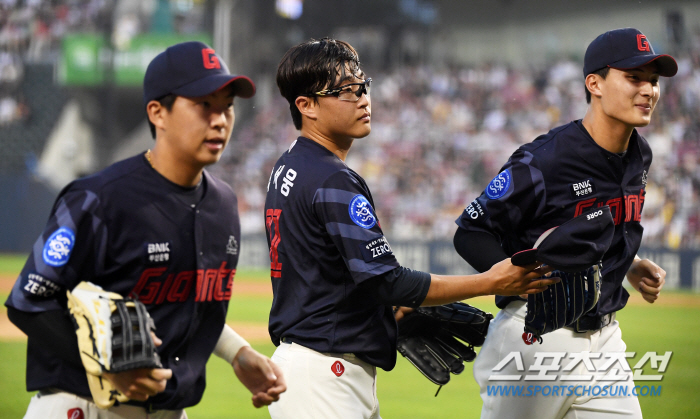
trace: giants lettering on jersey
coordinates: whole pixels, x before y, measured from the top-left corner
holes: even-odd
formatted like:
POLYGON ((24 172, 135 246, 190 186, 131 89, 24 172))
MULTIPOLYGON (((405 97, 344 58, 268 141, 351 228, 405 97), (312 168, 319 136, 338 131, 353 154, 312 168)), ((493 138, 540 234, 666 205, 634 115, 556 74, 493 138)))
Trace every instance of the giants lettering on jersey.
POLYGON ((575 217, 581 214, 587 209, 594 206, 601 207, 606 205, 610 206, 611 213, 612 213, 615 225, 619 225, 620 223, 633 221, 640 222, 643 205, 645 198, 645 190, 641 189, 639 194, 632 194, 621 197, 611 199, 607 201, 598 201, 594 198, 589 199, 579 202, 576 207, 575 217))
POLYGON ((149 268, 144 270, 138 282, 129 295, 133 298, 138 298, 143 304, 161 304, 167 302, 183 302, 187 300, 194 286, 196 302, 216 301, 229 301, 231 297, 232 286, 236 270, 226 268, 225 260, 218 269, 199 269, 195 271, 187 271, 176 273, 171 273, 166 276, 162 275, 166 272, 166 267, 149 268))

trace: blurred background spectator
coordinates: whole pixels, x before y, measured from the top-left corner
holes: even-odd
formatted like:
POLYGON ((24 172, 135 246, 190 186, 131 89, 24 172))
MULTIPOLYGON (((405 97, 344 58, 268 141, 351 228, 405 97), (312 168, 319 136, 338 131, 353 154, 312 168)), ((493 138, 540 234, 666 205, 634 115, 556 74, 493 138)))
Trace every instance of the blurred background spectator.
POLYGON ((260 236, 264 231, 262 212, 267 181, 274 161, 298 135, 291 122, 286 102, 279 95, 273 79, 279 58, 292 45, 313 37, 331 36, 350 41, 359 51, 366 73, 372 77, 373 130, 369 137, 357 140, 346 162, 366 179, 372 189, 384 230, 393 241, 450 241, 456 228, 454 221, 466 204, 477 196, 517 147, 554 127, 584 116, 586 107, 581 69, 583 50, 591 37, 613 27, 638 26, 649 35, 657 52, 670 52, 680 64, 677 77, 662 80, 662 97, 650 127, 641 129, 655 152, 643 211, 646 248, 700 249, 700 25, 700 4, 678 1, 640 5, 631 0, 612 3, 602 0, 572 3, 563 8, 557 0, 481 2, 474 0, 358 0, 352 3, 340 1, 259 0, 0 0, 0 195, 17 197, 0 205, 6 223, 0 230, 0 249, 23 251, 36 235, 29 220, 32 210, 42 215, 64 184, 152 145, 142 110, 140 85, 147 62, 167 45, 189 39, 203 40, 214 46, 236 72, 252 75, 259 90, 253 101, 236 101, 237 122, 233 141, 219 164, 211 168, 238 191, 244 233, 260 236), (603 7, 611 18, 604 25, 582 13, 588 7, 603 7), (627 15, 631 4, 640 9, 633 22, 627 15))

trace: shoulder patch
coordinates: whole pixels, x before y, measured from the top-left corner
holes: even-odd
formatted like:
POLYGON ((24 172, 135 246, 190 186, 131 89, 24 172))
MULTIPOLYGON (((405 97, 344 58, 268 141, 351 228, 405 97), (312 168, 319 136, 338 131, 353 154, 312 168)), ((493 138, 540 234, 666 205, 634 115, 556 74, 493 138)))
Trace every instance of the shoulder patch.
POLYGON ((393 255, 393 252, 385 236, 383 236, 364 242, 360 244, 360 250, 362 254, 364 261, 368 263, 380 257, 388 255, 393 255))
POLYGON ((484 191, 489 199, 498 199, 504 196, 508 190, 511 184, 511 175, 508 169, 507 169, 495 176, 484 191))
POLYGON ((75 243, 75 234, 69 227, 61 227, 49 237, 44 246, 42 256, 45 263, 51 266, 58 267, 65 265, 68 262, 70 255, 75 243))
POLYGON ((348 210, 351 220, 357 225, 365 229, 369 229, 376 225, 377 221, 372 208, 368 200, 362 194, 358 194, 351 199, 348 210))
POLYGON ((21 286, 23 291, 29 296, 33 298, 49 298, 61 290, 61 287, 57 284, 37 273, 31 272, 21 278, 21 286))

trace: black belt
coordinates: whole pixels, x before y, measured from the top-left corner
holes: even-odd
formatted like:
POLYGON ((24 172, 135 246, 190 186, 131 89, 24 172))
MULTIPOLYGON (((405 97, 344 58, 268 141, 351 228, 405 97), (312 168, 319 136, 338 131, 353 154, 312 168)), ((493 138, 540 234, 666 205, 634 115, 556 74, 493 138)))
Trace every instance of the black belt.
MULTIPOLYGON (((147 413, 153 413, 158 409, 154 409, 152 403, 148 401, 143 401, 132 400, 130 399, 125 402, 121 402, 123 404, 140 407, 144 409, 147 413)), ((115 405, 119 403, 118 401, 115 405)))
POLYGON ((615 312, 604 315, 598 316, 584 316, 577 320, 575 324, 571 326, 575 332, 582 333, 599 330, 607 326, 612 323, 615 319, 615 312))

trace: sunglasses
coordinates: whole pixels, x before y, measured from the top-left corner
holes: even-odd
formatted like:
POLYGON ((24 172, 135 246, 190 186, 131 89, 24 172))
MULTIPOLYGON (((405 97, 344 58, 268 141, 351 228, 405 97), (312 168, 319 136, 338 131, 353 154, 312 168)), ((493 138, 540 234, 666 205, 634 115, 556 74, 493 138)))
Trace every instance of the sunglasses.
POLYGON ((363 94, 370 95, 370 90, 372 79, 368 77, 365 81, 357 83, 350 83, 339 87, 335 89, 327 89, 307 95, 310 96, 336 96, 339 100, 353 102, 357 102, 363 94))

